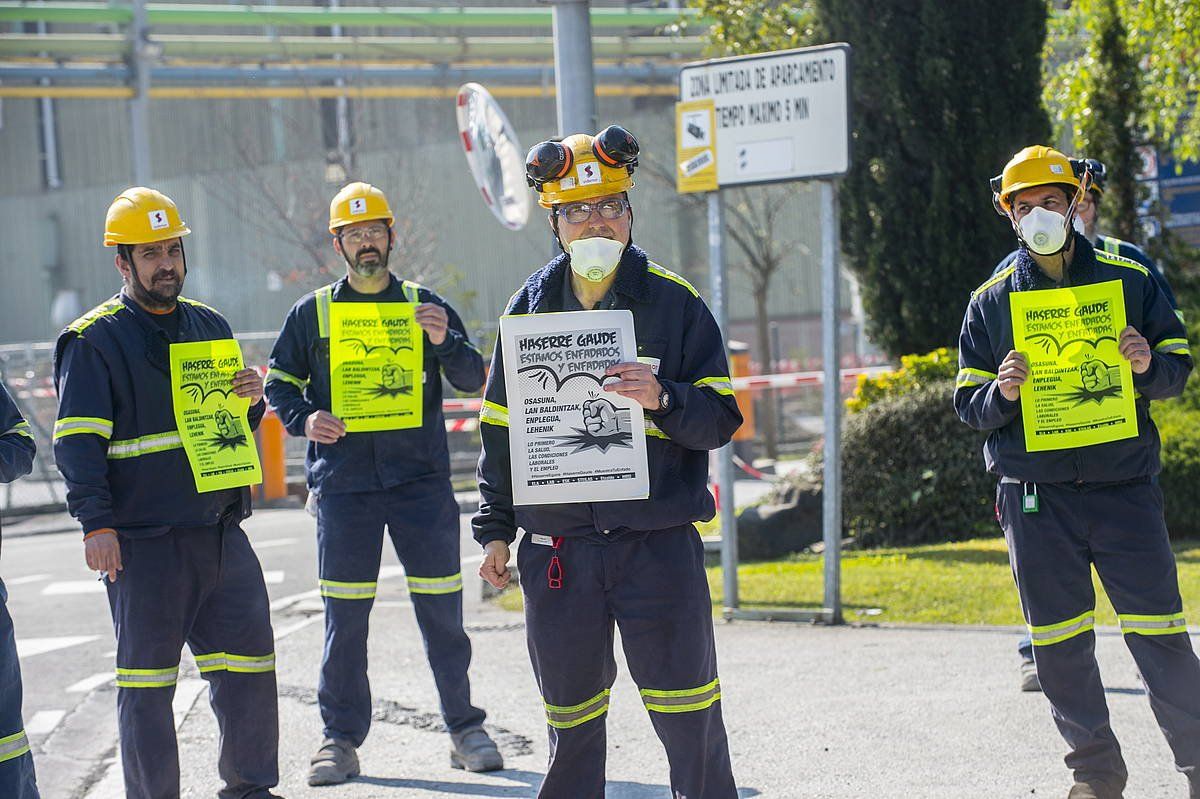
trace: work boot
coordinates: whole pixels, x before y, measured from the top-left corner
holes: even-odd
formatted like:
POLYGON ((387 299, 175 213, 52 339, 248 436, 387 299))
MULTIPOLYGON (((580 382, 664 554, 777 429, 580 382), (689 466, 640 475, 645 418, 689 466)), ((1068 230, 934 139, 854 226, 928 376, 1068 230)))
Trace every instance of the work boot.
POLYGON ((495 744, 482 727, 475 726, 456 733, 451 732, 452 748, 450 753, 451 767, 459 769, 464 769, 471 772, 486 772, 504 769, 503 759, 495 744))
POLYGON ((317 752, 310 761, 311 765, 308 777, 308 786, 320 786, 340 784, 360 775, 360 769, 355 747, 346 740, 334 738, 326 738, 317 752))
POLYGON ((1033 660, 1023 660, 1020 667, 1020 690, 1023 692, 1040 692, 1041 688, 1035 664, 1033 660))
POLYGON ((1123 799, 1123 789, 1101 779, 1091 778, 1086 780, 1077 781, 1067 795, 1067 799, 1123 799))

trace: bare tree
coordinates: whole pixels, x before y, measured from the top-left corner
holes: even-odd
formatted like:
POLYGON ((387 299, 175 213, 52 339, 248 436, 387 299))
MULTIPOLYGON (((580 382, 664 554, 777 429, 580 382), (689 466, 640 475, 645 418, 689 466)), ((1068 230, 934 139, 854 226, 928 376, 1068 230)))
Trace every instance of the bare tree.
MULTIPOLYGON (((773 362, 771 343, 769 301, 773 279, 783 265, 800 254, 808 254, 810 250, 794 231, 788 231, 783 223, 783 217, 797 193, 796 188, 767 186, 725 190, 726 232, 733 241, 740 256, 731 262, 733 267, 749 278, 755 309, 755 349, 765 370, 769 370, 773 362)), ((771 458, 778 458, 779 425, 775 390, 764 391, 762 413, 757 415, 761 422, 765 454, 771 458)), ((642 157, 641 169, 655 181, 672 187, 676 184, 674 163, 664 163, 654 158, 642 157)), ((677 194, 680 204, 696 209, 701 208, 705 202, 701 194, 677 194)))
MULTIPOLYGON (((257 208, 261 213, 244 215, 243 222, 261 235, 291 246, 269 249, 265 257, 278 259, 265 265, 277 272, 285 282, 308 287, 343 274, 346 265, 329 244, 328 221, 329 198, 345 183, 358 179, 371 181, 370 175, 357 175, 345 165, 362 163, 354 148, 347 154, 314 147, 312 152, 274 164, 267 150, 269 143, 249 129, 227 122, 222 129, 237 160, 237 169, 211 176, 201 183, 210 194, 229 200, 231 195, 240 206, 257 208), (306 256, 299 265, 293 260, 297 252, 306 256)), ((389 258, 389 268, 400 277, 412 279, 434 288, 457 278, 435 260, 440 243, 430 226, 420 224, 415 215, 398 211, 394 224, 397 246, 389 258)), ((384 174, 404 174, 406 186, 414 196, 422 196, 430 181, 429 173, 417 163, 421 156, 410 148, 399 148, 374 155, 385 155, 384 174)), ((320 99, 310 96, 303 117, 283 115, 281 121, 293 141, 305 141, 310 130, 321 123, 320 99)), ((361 123, 358 104, 351 104, 351 130, 361 123)))

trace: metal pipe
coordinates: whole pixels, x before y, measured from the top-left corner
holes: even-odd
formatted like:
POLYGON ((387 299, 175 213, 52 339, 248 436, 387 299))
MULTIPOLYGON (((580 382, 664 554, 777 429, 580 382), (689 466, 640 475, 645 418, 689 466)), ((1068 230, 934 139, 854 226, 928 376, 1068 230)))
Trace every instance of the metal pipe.
MULTIPOLYGON (((183 26, 258 27, 262 26, 325 27, 336 25, 351 27, 447 29, 478 28, 531 28, 552 26, 552 11, 544 8, 360 7, 331 9, 309 6, 282 6, 155 3, 147 8, 147 22, 154 26, 183 26)), ((49 4, 27 0, 0 0, 0 22, 43 22, 65 24, 131 24, 134 12, 129 6, 95 2, 57 2, 49 4)), ((683 17, 692 17, 699 23, 698 12, 688 9, 603 8, 590 10, 591 24, 598 28, 654 28, 675 24, 683 17)))
MULTIPOLYGON (((39 110, 41 139, 44 162, 44 175, 47 188, 52 190, 61 188, 62 184, 60 170, 54 101, 51 97, 44 96, 39 99, 39 110)), ((44 36, 46 32, 46 26, 45 22, 38 22, 37 27, 39 35, 44 36)), ((42 86, 51 86, 49 78, 43 78, 42 86)))
MULTIPOLYGON (((728 442, 716 452, 717 464, 717 483, 720 502, 721 556, 723 583, 723 605, 725 618, 731 618, 739 605, 738 574, 738 547, 733 455, 733 443, 728 442)), ((720 189, 707 193, 707 219, 709 254, 709 268, 711 309, 722 334, 723 341, 728 342, 728 296, 723 241, 724 227, 722 197, 720 189)))
POLYGON ((150 97, 150 87, 151 67, 147 60, 146 23, 146 9, 144 0, 133 0, 133 19, 128 32, 131 46, 129 55, 130 81, 133 92, 128 104, 130 130, 129 134, 132 181, 135 186, 147 186, 150 181, 150 152, 148 112, 148 104, 150 97))
MULTIPOLYGON (((359 90, 354 84, 369 88, 371 81, 386 81, 401 85, 418 85, 426 81, 444 85, 469 81, 491 81, 540 84, 552 72, 548 66, 518 66, 460 67, 373 67, 369 66, 325 67, 186 67, 156 66, 148 70, 153 83, 202 81, 211 82, 254 82, 275 80, 288 84, 335 80, 340 77, 352 82, 345 90, 352 95, 359 90)), ((0 67, 0 81, 39 81, 44 78, 59 82, 101 81, 107 83, 130 80, 128 66, 114 66, 101 68, 44 66, 0 67)), ((651 65, 599 67, 595 69, 596 76, 610 83, 624 82, 631 93, 636 94, 639 89, 653 85, 675 84, 678 76, 674 71, 651 65)))
MULTIPOLYGON (((257 100, 277 98, 307 100, 336 97, 344 94, 359 100, 378 99, 422 99, 455 98, 458 86, 402 86, 390 85, 346 86, 266 85, 262 86, 202 85, 151 86, 150 98, 154 100, 240 99, 257 100)), ((127 99, 133 97, 133 90, 127 86, 21 86, 3 85, 0 79, 0 99, 27 99, 45 97, 60 99, 127 99)), ((670 84, 641 86, 612 84, 597 86, 597 96, 616 97, 678 97, 678 88, 670 84)), ((492 86, 488 91, 497 98, 554 98, 556 90, 551 86, 492 86)))
POLYGON ((822 322, 824 449, 823 514, 824 608, 829 613, 828 623, 843 624, 840 574, 842 527, 841 488, 841 452, 840 431, 841 411, 839 282, 840 278, 838 266, 840 245, 839 239, 836 182, 823 179, 820 183, 822 322))
MULTIPOLYGON (((339 56, 358 59, 441 58, 458 61, 470 58, 511 58, 524 60, 553 57, 552 37, 474 37, 342 36, 280 36, 279 35, 217 35, 155 34, 150 41, 161 48, 163 58, 190 58, 220 56, 244 57, 249 59, 322 57, 339 56)), ((128 51, 129 38, 118 34, 50 34, 43 37, 30 34, 6 34, 0 40, 0 56, 35 56, 44 54, 55 59, 83 56, 121 57, 128 51)), ((595 37, 591 39, 593 55, 601 57, 692 57, 702 53, 705 44, 701 36, 676 39, 651 36, 633 37, 595 37)))
POLYGON ((588 0, 553 0, 553 25, 555 80, 557 95, 557 119, 559 136, 566 136, 577 133, 592 133, 596 131, 595 82, 588 0))

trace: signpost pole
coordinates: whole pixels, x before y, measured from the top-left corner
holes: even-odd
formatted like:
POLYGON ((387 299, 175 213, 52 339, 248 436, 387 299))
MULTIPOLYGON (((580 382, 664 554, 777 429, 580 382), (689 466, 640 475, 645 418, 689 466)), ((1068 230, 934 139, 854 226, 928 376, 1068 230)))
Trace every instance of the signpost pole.
MULTIPOLYGON (((720 505, 721 559, 723 579, 723 605, 725 618, 729 619, 739 606, 737 566, 738 562, 737 529, 732 442, 728 442, 717 451, 717 482, 720 505)), ((724 340, 728 342, 728 296, 723 247, 723 230, 724 224, 721 191, 718 189, 707 193, 707 207, 711 308, 724 340)))
POLYGON ((841 419, 839 281, 838 263, 839 239, 836 185, 834 179, 820 180, 822 287, 822 345, 824 380, 823 396, 824 435, 823 530, 824 552, 824 609, 828 615, 827 623, 838 624, 843 623, 840 585, 840 551, 842 532, 841 491, 841 456, 840 425, 841 419))
MULTIPOLYGON (((737 578, 738 544, 731 444, 717 451, 717 483, 720 495, 725 619, 767 619, 842 623, 840 580, 841 503, 840 424, 841 420, 838 237, 836 178, 847 173, 850 163, 850 47, 843 42, 820 46, 703 61, 683 66, 679 78, 680 95, 676 105, 677 189, 680 193, 707 192, 712 311, 727 337, 727 289, 722 256, 721 188, 809 180, 820 181, 825 451, 823 517, 825 595, 821 609, 741 609, 737 578)), ((770 353, 759 353, 765 363, 770 353)))

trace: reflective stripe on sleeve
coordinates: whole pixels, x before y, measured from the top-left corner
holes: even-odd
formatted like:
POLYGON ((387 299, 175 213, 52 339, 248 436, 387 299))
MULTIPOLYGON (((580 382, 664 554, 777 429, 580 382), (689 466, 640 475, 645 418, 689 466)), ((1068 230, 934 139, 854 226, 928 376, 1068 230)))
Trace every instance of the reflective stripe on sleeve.
POLYGON ((407 576, 407 583, 408 589, 411 594, 419 594, 434 595, 461 592, 463 588, 462 572, 443 577, 419 577, 407 576))
POLYGON ((1183 613, 1157 615, 1117 614, 1123 634, 1154 635, 1187 634, 1187 624, 1183 613))
POLYGON ((302 390, 306 388, 308 382, 277 368, 270 368, 267 373, 265 382, 269 383, 276 380, 291 384, 302 390))
POLYGON ((981 370, 970 368, 963 368, 958 373, 955 386, 956 390, 967 386, 976 385, 982 385, 997 378, 997 374, 981 370))
POLYGON ((724 395, 733 396, 734 392, 732 382, 728 376, 714 376, 701 378, 693 383, 695 386, 712 390, 719 394, 724 395))
POLYGON ((177 666, 161 669, 128 669, 116 667, 116 683, 118 687, 127 688, 149 688, 172 687, 177 683, 179 667, 177 666))
POLYGON ((320 594, 324 597, 352 600, 372 599, 376 596, 377 582, 347 582, 319 579, 320 594))
POLYGON ((137 457, 154 453, 183 448, 179 433, 174 430, 133 439, 123 440, 112 440, 109 445, 107 459, 121 459, 137 457))
POLYGON ((572 706, 556 706, 544 701, 547 717, 547 722, 550 726, 562 729, 566 729, 574 727, 605 714, 609 707, 610 689, 605 689, 595 696, 579 704, 572 706))
POLYGON ((640 693, 647 710, 662 713, 682 713, 707 709, 722 697, 718 678, 709 683, 692 689, 672 690, 641 689, 640 693))
POLYGON ((200 673, 219 671, 226 671, 234 673, 263 673, 275 671, 275 656, 274 652, 261 656, 246 656, 219 652, 194 656, 200 673))
POLYGON ((22 420, 6 431, 0 433, 0 437, 11 435, 18 435, 32 439, 34 438, 30 424, 26 421, 22 420))
POLYGON ((670 440, 670 437, 657 426, 648 416, 644 416, 644 421, 645 435, 666 440, 670 440))
POLYGON ((1165 339, 1161 341, 1154 346, 1154 351, 1166 354, 1175 353, 1179 353, 1185 355, 1191 355, 1187 339, 1177 338, 1175 339, 1165 339))
POLYGON ((508 409, 504 406, 485 400, 482 404, 480 412, 480 422, 497 426, 509 427, 509 416, 508 409))
POLYGON ((93 434, 105 439, 111 439, 113 428, 113 420, 95 417, 63 417, 56 421, 54 429, 53 439, 57 441, 67 436, 79 434, 93 434))
POLYGON ((1049 625, 1029 625, 1029 629, 1032 640, 1033 646, 1045 646, 1061 642, 1093 630, 1095 625, 1094 614, 1094 608, 1074 618, 1061 622, 1049 625))

